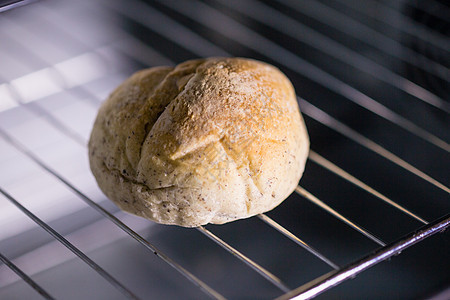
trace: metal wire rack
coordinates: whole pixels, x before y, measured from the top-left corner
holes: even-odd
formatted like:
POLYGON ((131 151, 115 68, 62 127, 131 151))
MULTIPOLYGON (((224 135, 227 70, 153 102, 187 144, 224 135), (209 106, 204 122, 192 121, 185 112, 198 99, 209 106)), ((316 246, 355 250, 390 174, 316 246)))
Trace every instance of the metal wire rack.
POLYGON ((376 298, 399 295, 403 298, 448 292, 448 234, 426 239, 450 226, 449 151, 449 105, 448 98, 450 41, 446 33, 429 26, 431 18, 440 18, 447 7, 441 1, 423 8, 414 1, 255 1, 196 0, 192 1, 49 1, 41 1, 0 14, 0 261, 0 298, 34 298, 39 295, 47 299, 235 298, 307 299, 315 297, 376 298), (111 90, 134 71, 147 66, 170 65, 195 56, 251 56, 273 63, 287 73, 296 88, 312 142, 305 175, 294 193, 280 207, 269 213, 221 226, 202 226, 192 230, 160 225, 122 213, 101 194, 89 170, 86 151, 86 144, 96 111, 111 90), (415 265, 384 270, 372 276, 368 269, 418 243, 423 244, 431 239, 434 244, 425 250, 429 259, 414 257, 415 265), (422 289, 414 285, 415 278, 406 276, 407 291, 382 292, 389 282, 376 277, 408 272, 429 275, 426 265, 436 266, 436 260, 443 269, 422 281, 422 289), (410 16, 404 8, 426 11, 427 22, 410 16), (431 52, 412 47, 418 42, 431 52), (368 276, 346 281, 363 272, 368 276))

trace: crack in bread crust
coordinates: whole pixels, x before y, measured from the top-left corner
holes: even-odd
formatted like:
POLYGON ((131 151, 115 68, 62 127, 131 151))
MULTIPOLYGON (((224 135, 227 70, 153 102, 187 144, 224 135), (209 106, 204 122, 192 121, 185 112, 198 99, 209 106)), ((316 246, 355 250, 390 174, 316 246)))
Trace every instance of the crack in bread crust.
MULTIPOLYGON (((164 109, 161 109, 159 113, 157 114, 155 122, 154 121, 148 129, 147 127, 149 126, 145 126, 145 134, 141 144, 141 149, 142 151, 142 146, 148 138, 149 135, 153 127, 158 121, 159 119, 172 103, 173 106, 173 102, 176 101, 179 95, 184 92, 185 88, 195 75, 195 69, 193 72, 183 76, 182 78, 190 77, 189 78, 189 79, 183 83, 182 87, 181 88, 178 84, 179 80, 177 80, 177 86, 182 89, 169 102, 169 103, 164 106, 164 109)), ((173 73, 172 72, 168 74, 167 74, 165 78, 163 79, 159 85, 162 85, 167 78, 169 76, 173 73)), ((140 157, 142 157, 142 152, 140 152, 140 157)), ((157 91, 155 90, 154 89, 153 94, 157 91)), ((151 96, 153 95, 149 95, 149 99, 151 96)))

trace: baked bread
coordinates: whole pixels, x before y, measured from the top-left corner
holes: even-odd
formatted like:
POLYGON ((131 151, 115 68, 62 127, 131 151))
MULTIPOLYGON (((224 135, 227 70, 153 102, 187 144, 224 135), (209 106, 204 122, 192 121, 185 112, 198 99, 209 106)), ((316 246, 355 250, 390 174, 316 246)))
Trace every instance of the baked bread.
POLYGON ((118 87, 101 106, 92 131, 89 143, 89 156, 91 169, 102 191, 123 210, 161 223, 192 227, 211 223, 220 224, 262 213, 272 209, 282 202, 295 189, 303 172, 309 146, 309 139, 301 116, 292 84, 278 69, 265 63, 243 58, 209 58, 187 61, 174 67, 156 67, 137 72, 118 87))

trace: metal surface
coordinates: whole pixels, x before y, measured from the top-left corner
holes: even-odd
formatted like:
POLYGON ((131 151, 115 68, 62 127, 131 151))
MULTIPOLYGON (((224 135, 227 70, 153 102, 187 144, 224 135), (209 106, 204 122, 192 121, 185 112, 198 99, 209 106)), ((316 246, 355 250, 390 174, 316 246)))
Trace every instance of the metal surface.
POLYGON ((353 277, 367 269, 395 255, 399 254, 405 249, 432 235, 440 232, 450 227, 450 218, 447 214, 444 218, 437 220, 414 233, 380 249, 364 258, 343 268, 338 271, 333 271, 321 277, 316 280, 298 288, 277 299, 309 299, 346 280, 353 277))
POLYGON ((289 287, 284 283, 276 276, 271 273, 247 257, 224 241, 202 226, 198 226, 200 227, 196 228, 206 236, 211 239, 219 245, 224 249, 242 261, 261 275, 284 292, 290 291, 289 287))
MULTIPOLYGON (((138 299, 135 295, 113 277, 76 247, 47 224, 40 219, 23 206, 18 202, 12 196, 7 193, 0 187, 0 193, 2 194, 18 208, 32 220, 35 222, 56 239, 97 272, 101 276, 110 283, 116 288, 126 297, 130 299, 138 299)), ((32 285, 33 289, 37 286, 32 285)))
POLYGON ((41 287, 28 276, 13 263, 0 253, 0 260, 19 276, 26 282, 43 297, 46 299, 55 299, 50 295, 41 287))
POLYGON ((1 0, 0 3, 0 13, 8 10, 22 6, 33 2, 37 0, 1 0))
POLYGON ((186 1, 54 1, 48 0, 0 14, 0 179, 0 259, 0 298, 33 298, 39 294, 47 298, 81 299, 168 298, 268 298, 416 298, 438 293, 448 286, 445 271, 450 265, 448 254, 448 232, 434 239, 425 239, 449 226, 448 213, 450 209, 448 170, 450 166, 448 85, 448 36, 428 24, 436 17, 442 21, 443 4, 424 6, 403 1, 361 1, 327 0, 306 2, 298 1, 226 1, 220 0, 186 1), (99 191, 87 165, 86 144, 96 111, 105 97, 124 79, 140 68, 157 65, 173 65, 186 59, 206 56, 248 56, 275 64, 290 77, 296 89, 311 139, 311 150, 303 179, 293 195, 272 212, 221 226, 210 225, 193 230, 160 225, 121 213, 99 191), (366 270, 415 244, 423 245, 430 240, 434 243, 412 259, 415 263, 396 266, 395 262, 411 257, 405 253, 382 265, 384 269, 366 270), (405 14, 409 10, 426 15, 426 23, 405 14), (429 51, 408 43, 411 39, 424 44, 429 51), (58 241, 72 251, 80 260, 58 245, 58 241), (11 276, 12 269, 23 281, 11 276), (90 272, 85 263, 99 273, 90 272), (359 274, 356 280, 343 282, 359 274))

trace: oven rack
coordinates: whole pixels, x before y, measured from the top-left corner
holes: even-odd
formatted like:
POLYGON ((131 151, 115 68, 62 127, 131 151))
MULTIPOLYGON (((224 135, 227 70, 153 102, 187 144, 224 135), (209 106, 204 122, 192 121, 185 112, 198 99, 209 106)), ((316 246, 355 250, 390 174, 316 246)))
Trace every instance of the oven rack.
MULTIPOLYGON (((295 298, 300 299, 313 297, 374 265, 399 253, 407 247, 449 227, 450 219, 448 215, 428 221, 378 191, 316 152, 311 150, 309 160, 372 195, 419 222, 415 231, 389 244, 337 211, 301 186, 296 189, 297 193, 378 245, 374 252, 343 266, 335 262, 267 215, 262 213, 258 218, 311 253, 330 267, 331 271, 294 289, 278 277, 205 227, 196 229, 258 273, 281 291, 281 299, 295 298)), ((27 54, 35 57, 36 64, 45 66, 27 74, 31 79, 45 77, 44 85, 51 86, 53 94, 67 93, 84 106, 98 107, 108 91, 102 89, 101 96, 87 88, 91 80, 86 82, 84 78, 72 78, 68 68, 78 62, 88 62, 99 68, 91 81, 101 79, 112 73, 122 79, 129 70, 114 61, 117 57, 123 54, 144 65, 173 64, 172 60, 128 33, 125 29, 115 28, 112 42, 93 46, 86 44, 89 51, 57 63, 45 54, 33 52, 28 43, 39 38, 32 35, 30 29, 9 17, 4 22, 12 32, 1 31, 2 35, 15 43, 27 54)), ((207 18, 198 14, 188 15, 194 11, 184 2, 169 2, 156 1, 161 5, 195 20, 207 28, 216 31, 278 63, 340 95, 408 132, 441 151, 449 151, 448 143, 363 93, 310 63, 299 56, 235 21, 208 4, 197 2, 195 7, 205 10, 207 18)), ((3 142, 54 178, 88 205, 179 272, 207 295, 218 299, 225 298, 201 279, 176 262, 141 235, 121 221, 115 211, 111 212, 104 208, 48 163, 22 140, 10 132, 2 121, 0 132, 3 142)), ((372 60, 356 53, 284 16, 283 20, 293 24, 283 29, 286 34, 298 39, 308 37, 307 41, 320 51, 331 46, 330 56, 356 67, 366 66, 379 79, 448 114, 448 104, 440 97, 372 60), (296 35, 299 30, 307 34, 302 36, 296 35), (289 32, 289 27, 298 30, 289 32)), ((138 1, 131 1, 125 5, 119 1, 102 1, 101 5, 144 26, 197 56, 230 55, 227 51, 211 42, 189 28, 177 22, 160 11, 138 1)), ((439 190, 448 197, 449 188, 444 184, 332 116, 305 99, 299 99, 302 112, 310 118, 380 156, 390 164, 394 164, 426 182, 431 188, 439 190)), ((62 120, 44 105, 42 99, 50 95, 36 98, 25 90, 23 77, 18 79, 3 79, 0 88, 4 101, 2 105, 5 114, 11 111, 24 111, 31 116, 38 117, 74 143, 84 147, 86 143, 86 137, 62 120)), ((0 184, 0 193, 15 206, 91 267, 128 298, 139 298, 133 292, 30 210, 20 203, 4 186, 0 184)), ((281 14, 263 3, 248 1, 248 8, 240 7, 240 12, 267 24, 277 30, 282 30, 281 14), (274 18, 264 18, 270 15, 274 18)), ((45 298, 53 298, 11 260, 2 254, 0 260, 45 298)), ((437 77, 445 77, 445 66, 426 58, 417 66, 437 77)), ((57 12, 45 1, 21 9, 42 11, 54 22, 58 23, 57 12)), ((435 43, 442 45, 445 39, 435 38, 435 43)), ((295 9, 297 4, 281 1, 295 9)), ((323 13, 337 12, 328 7, 323 13)), ((218 0, 223 6, 232 3, 218 0)), ((81 44, 85 42, 74 36, 81 44)), ((313 2, 319 7, 324 4, 313 2)), ((337 20, 331 17, 325 20, 337 20)), ((71 32, 66 28, 60 30, 71 32)), ((408 62, 417 64, 416 60, 408 62)))

